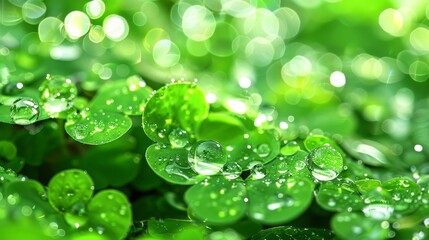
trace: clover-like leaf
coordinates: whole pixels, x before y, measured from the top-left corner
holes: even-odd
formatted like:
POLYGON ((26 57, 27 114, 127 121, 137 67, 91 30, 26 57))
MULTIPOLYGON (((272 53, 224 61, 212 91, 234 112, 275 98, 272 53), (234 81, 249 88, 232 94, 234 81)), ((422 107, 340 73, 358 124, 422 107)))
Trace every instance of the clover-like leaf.
POLYGON ((377 220, 372 218, 366 217, 361 214, 355 213, 344 212, 336 215, 334 217, 331 221, 331 225, 333 230, 336 235, 342 239, 355 240, 364 240, 368 239, 379 240, 387 239, 389 232, 389 223, 385 221, 377 220))
POLYGON ((189 185, 194 184, 201 181, 206 178, 206 176, 198 174, 193 170, 189 164, 188 159, 188 150, 181 148, 174 148, 167 146, 163 146, 160 144, 152 144, 146 151, 146 159, 149 165, 156 174, 161 177, 165 180, 172 183, 178 184, 189 185))
POLYGON ((102 86, 97 92, 96 96, 91 100, 90 107, 95 109, 96 108, 107 110, 113 112, 119 112, 123 113, 127 115, 141 115, 143 112, 144 106, 153 90, 138 76, 132 76, 127 79, 109 82, 102 86))
POLYGON ((294 240, 298 239, 303 240, 328 240, 333 238, 332 232, 326 229, 312 228, 298 228, 290 226, 279 226, 281 227, 276 227, 265 229, 252 236, 251 240, 264 240, 268 239, 273 240, 294 240))
POLYGON ((15 158, 17 153, 17 151, 16 147, 12 142, 8 141, 0 141, 0 160, 3 158, 8 161, 9 161, 15 158))
POLYGON ((242 181, 234 180, 228 180, 222 176, 211 176, 204 181, 197 184, 188 189, 185 194, 185 200, 193 216, 201 220, 214 224, 230 224, 236 222, 246 214, 246 204, 245 199, 247 195, 246 192, 246 187, 242 181))
POLYGON ((153 141, 161 143, 170 144, 169 135, 173 130, 178 129, 186 131, 190 139, 194 139, 198 126, 208 115, 209 106, 201 89, 194 83, 175 83, 167 85, 156 91, 149 100, 146 105, 144 110, 142 119, 143 123, 143 128, 147 136, 153 141))
POLYGON ((213 140, 218 142, 222 144, 222 146, 233 146, 237 143, 239 139, 243 138, 244 134, 248 131, 243 122, 243 121, 236 116, 229 113, 222 112, 218 113, 210 113, 207 118, 203 121, 199 127, 198 132, 198 138, 202 140, 213 140), (228 137, 225 137, 225 133, 228 133, 228 137), (213 131, 214 128, 217 131, 213 131))
POLYGON ((87 108, 77 113, 73 113, 68 116, 65 125, 66 132, 74 139, 79 142, 86 144, 97 145, 107 143, 116 140, 128 131, 132 125, 131 119, 119 113, 111 112, 100 109, 91 109, 87 108))
POLYGON ((73 206, 76 204, 84 204, 89 201, 93 194, 94 186, 92 180, 87 173, 81 170, 77 169, 69 169, 58 173, 53 177, 51 179, 48 184, 48 197, 49 201, 53 208, 58 211, 63 212, 72 211, 73 206))
POLYGON ((397 213, 409 213, 416 210, 420 205, 420 200, 421 189, 419 185, 413 181, 409 179, 405 178, 394 178, 387 181, 382 184, 382 188, 391 194, 393 199, 392 204, 393 209, 397 213))
POLYGON ((269 162, 273 160, 278 154, 280 150, 280 143, 276 134, 276 132, 267 130, 263 131, 258 131, 256 130, 244 135, 239 139, 236 139, 237 145, 232 147, 229 151, 230 156, 228 161, 237 163, 241 166, 242 170, 246 170, 251 168, 257 163, 264 164, 269 162))
POLYGON ((276 158, 271 162, 265 165, 266 170, 268 175, 275 176, 282 176, 282 175, 298 177, 304 177, 312 181, 312 176, 309 170, 306 166, 306 164, 308 153, 304 151, 300 150, 293 155, 289 156, 280 156, 276 158))
POLYGON ((99 192, 92 198, 87 207, 89 220, 88 225, 94 230, 100 234, 107 236, 111 239, 122 239, 126 236, 132 221, 131 206, 127 197, 121 192, 117 190, 104 190, 99 192))
MULTIPOLYGON (((205 234, 205 229, 201 226, 194 222, 189 220, 167 219, 157 220, 152 218, 147 221, 147 228, 148 234, 152 237, 166 239, 177 239, 177 235, 185 229, 189 229, 193 228, 198 229, 201 233, 205 234)), ((193 239, 198 236, 191 236, 193 239)))
POLYGON ((349 180, 335 180, 333 181, 325 182, 321 184, 317 192, 316 197, 317 203, 324 209, 330 211, 353 211, 360 210, 364 206, 364 202, 362 198, 357 190, 353 181, 349 180))
POLYGON ((248 213, 249 217, 259 222, 270 225, 284 223, 292 220, 305 211, 310 204, 312 200, 314 186, 313 182, 306 178, 298 178, 291 176, 293 177, 267 178, 255 180, 247 179, 246 182, 246 186, 248 194, 248 213))
POLYGON ((304 144, 307 150, 309 151, 313 150, 313 149, 324 145, 328 145, 332 147, 337 151, 344 157, 346 156, 346 155, 342 149, 338 146, 336 142, 329 138, 323 135, 310 135, 304 140, 304 144))

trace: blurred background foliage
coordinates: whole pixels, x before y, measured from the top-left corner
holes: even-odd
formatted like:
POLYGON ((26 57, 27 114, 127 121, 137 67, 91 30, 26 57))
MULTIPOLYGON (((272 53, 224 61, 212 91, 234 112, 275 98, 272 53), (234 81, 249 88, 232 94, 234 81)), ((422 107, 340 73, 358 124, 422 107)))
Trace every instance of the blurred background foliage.
MULTIPOLYGON (((282 139, 291 140, 313 133, 323 133, 344 144, 345 149, 360 149, 356 154, 376 155, 381 152, 383 157, 366 159, 374 166, 385 164, 384 155, 395 165, 422 174, 429 174, 429 165, 426 160, 429 153, 429 97, 429 4, 423 0, 356 1, 346 0, 287 0, 184 0, 180 1, 128 0, 55 1, 51 0, 0 0, 0 115, 7 116, 13 96, 33 96, 47 74, 67 76, 76 84, 79 96, 74 103, 75 108, 82 109, 104 84, 139 74, 154 90, 173 80, 197 80, 213 110, 218 111, 227 110, 235 114, 248 116, 256 126, 275 126, 281 130, 282 139)), ((39 180, 45 185, 57 171, 73 167, 85 169, 92 177, 97 190, 110 186, 120 189, 132 200, 135 220, 162 217, 186 218, 186 212, 177 210, 184 204, 180 197, 186 188, 166 184, 149 169, 146 162, 141 160, 150 141, 142 132, 140 119, 134 118, 131 130, 117 141, 102 146, 90 147, 75 142, 65 136, 61 118, 25 126, 0 124, 0 165, 39 180), (17 149, 17 153, 1 153, 4 148, 17 149), (105 159, 109 155, 109 161, 103 162, 93 159, 105 159), (143 198, 133 190, 146 193, 143 198)), ((391 176, 380 171, 379 176, 391 176)))

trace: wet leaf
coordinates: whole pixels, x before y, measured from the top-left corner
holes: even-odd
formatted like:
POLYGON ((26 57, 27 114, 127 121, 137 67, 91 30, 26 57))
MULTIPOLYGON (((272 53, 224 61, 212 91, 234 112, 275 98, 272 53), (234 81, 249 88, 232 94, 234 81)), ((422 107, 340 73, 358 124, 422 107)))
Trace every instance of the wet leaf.
POLYGON ((236 222, 244 216, 246 211, 246 206, 245 199, 247 195, 246 192, 246 188, 242 181, 234 180, 229 181, 224 176, 213 176, 197 184, 188 189, 185 194, 185 200, 190 210, 195 217, 208 223, 215 224, 230 224, 236 222))

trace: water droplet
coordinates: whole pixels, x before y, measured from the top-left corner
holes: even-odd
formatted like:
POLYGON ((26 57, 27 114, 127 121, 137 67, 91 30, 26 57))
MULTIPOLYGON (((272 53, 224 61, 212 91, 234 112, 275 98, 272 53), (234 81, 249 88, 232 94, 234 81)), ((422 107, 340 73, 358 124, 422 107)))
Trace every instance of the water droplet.
POLYGON ((307 159, 309 167, 314 178, 321 181, 328 181, 336 178, 343 169, 343 160, 341 154, 339 153, 333 148, 331 146, 323 145, 312 150, 308 155, 307 159))
POLYGON ((83 139, 88 136, 89 132, 88 131, 88 127, 86 125, 82 124, 79 124, 75 125, 72 131, 73 131, 73 134, 77 140, 79 140, 83 139))
POLYGON ((281 154, 286 155, 284 156, 289 156, 294 155, 299 149, 300 151, 300 147, 296 141, 288 141, 286 145, 281 148, 281 154))
POLYGON ((200 174, 207 175, 213 175, 219 172, 226 163, 227 161, 227 157, 225 151, 221 145, 221 144, 215 141, 207 140, 209 141, 200 141, 193 145, 189 152, 188 159, 190 165, 194 171, 200 174))
POLYGON ((9 96, 15 96, 23 92, 24 89, 22 88, 24 87, 22 83, 8 83, 2 87, 2 91, 0 92, 4 95, 9 96))
POLYGON ((39 116, 39 108, 37 103, 31 98, 20 98, 13 102, 10 109, 10 116, 13 122, 20 125, 27 125, 36 122, 39 116))
POLYGON ((43 82, 39 89, 41 96, 41 100, 43 103, 43 107, 48 113, 52 114, 61 112, 70 109, 73 105, 74 100, 77 96, 77 89, 75 85, 71 80, 66 78, 62 76, 52 76, 52 77, 48 75, 47 79, 43 82))
POLYGON ((293 198, 288 195, 286 195, 282 193, 278 193, 268 198, 267 206, 266 206, 268 210, 273 211, 277 210, 285 206, 289 207, 293 206, 295 202, 293 198))
POLYGON ((390 218, 394 210, 392 206, 387 204, 371 204, 366 206, 362 209, 362 210, 365 215, 365 216, 370 217, 376 219, 382 220, 386 220, 390 218))
POLYGON ((295 168, 296 170, 300 170, 304 169, 304 168, 306 165, 304 161, 297 161, 295 164, 295 168))
POLYGON ((160 138, 164 138, 167 130, 165 129, 161 129, 158 131, 158 135, 160 138))
POLYGON ((177 128, 170 132, 170 133, 168 137, 171 145, 176 148, 182 148, 186 146, 189 142, 189 137, 188 133, 184 130, 179 128, 177 128))
POLYGON ((269 145, 264 143, 259 145, 258 146, 255 150, 255 151, 258 155, 259 157, 263 158, 269 156, 270 152, 271 154, 271 149, 269 145))
POLYGON ((256 179, 261 179, 265 177, 266 175, 266 170, 263 164, 262 163, 258 163, 254 165, 253 166, 251 169, 251 176, 256 179))
POLYGON ((239 164, 235 162, 230 162, 232 163, 228 163, 223 167, 222 172, 222 174, 228 179, 234 179, 238 178, 241 174, 242 173, 242 169, 240 165, 239 164))

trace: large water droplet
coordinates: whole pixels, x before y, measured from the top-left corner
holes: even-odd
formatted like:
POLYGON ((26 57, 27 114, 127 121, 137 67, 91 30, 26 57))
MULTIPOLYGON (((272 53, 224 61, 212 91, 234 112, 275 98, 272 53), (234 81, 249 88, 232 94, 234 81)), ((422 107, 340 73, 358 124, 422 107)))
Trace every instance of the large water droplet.
POLYGON ((261 179, 265 177, 266 175, 266 170, 263 164, 261 163, 257 163, 251 167, 251 176, 255 179, 261 179))
POLYGON ((370 204, 361 209, 365 215, 365 216, 373 218, 373 219, 386 220, 390 218, 394 210, 392 206, 388 204, 370 204))
POLYGON ((222 174, 228 179, 234 179, 238 178, 241 174, 242 173, 242 169, 240 165, 239 164, 235 162, 230 162, 232 163, 228 163, 223 167, 222 172, 222 174))
POLYGON ((262 158, 266 157, 271 153, 271 149, 269 145, 264 143, 259 145, 258 145, 256 149, 255 148, 255 152, 259 155, 258 156, 262 158))
POLYGON ((76 139, 80 140, 83 139, 88 136, 89 133, 88 128, 86 125, 82 124, 78 124, 74 126, 73 130, 72 130, 74 135, 76 139))
POLYGON ((219 172, 226 163, 227 161, 227 157, 224 149, 218 142, 209 140, 207 141, 200 141, 193 145, 189 152, 188 159, 190 165, 194 171, 200 174, 207 175, 213 175, 219 172))
POLYGON ((39 108, 37 103, 31 98, 20 98, 13 102, 10 109, 10 116, 13 122, 20 125, 27 125, 36 122, 39 116, 39 108))
POLYGON ((61 112, 70 109, 73 105, 74 100, 77 96, 77 89, 75 85, 71 80, 66 78, 62 76, 52 76, 52 77, 48 75, 47 79, 43 82, 39 89, 41 93, 41 99, 43 103, 43 107, 48 113, 52 114, 61 112))
POLYGON ((314 178, 321 181, 328 181, 336 178, 343 169, 343 160, 341 154, 339 153, 333 148, 331 146, 323 145, 312 150, 308 155, 307 159, 309 168, 314 178))
POLYGON ((189 137, 188 133, 184 130, 179 128, 175 128, 177 129, 172 130, 169 135, 168 137, 171 145, 176 148, 182 148, 186 146, 189 142, 189 137))

